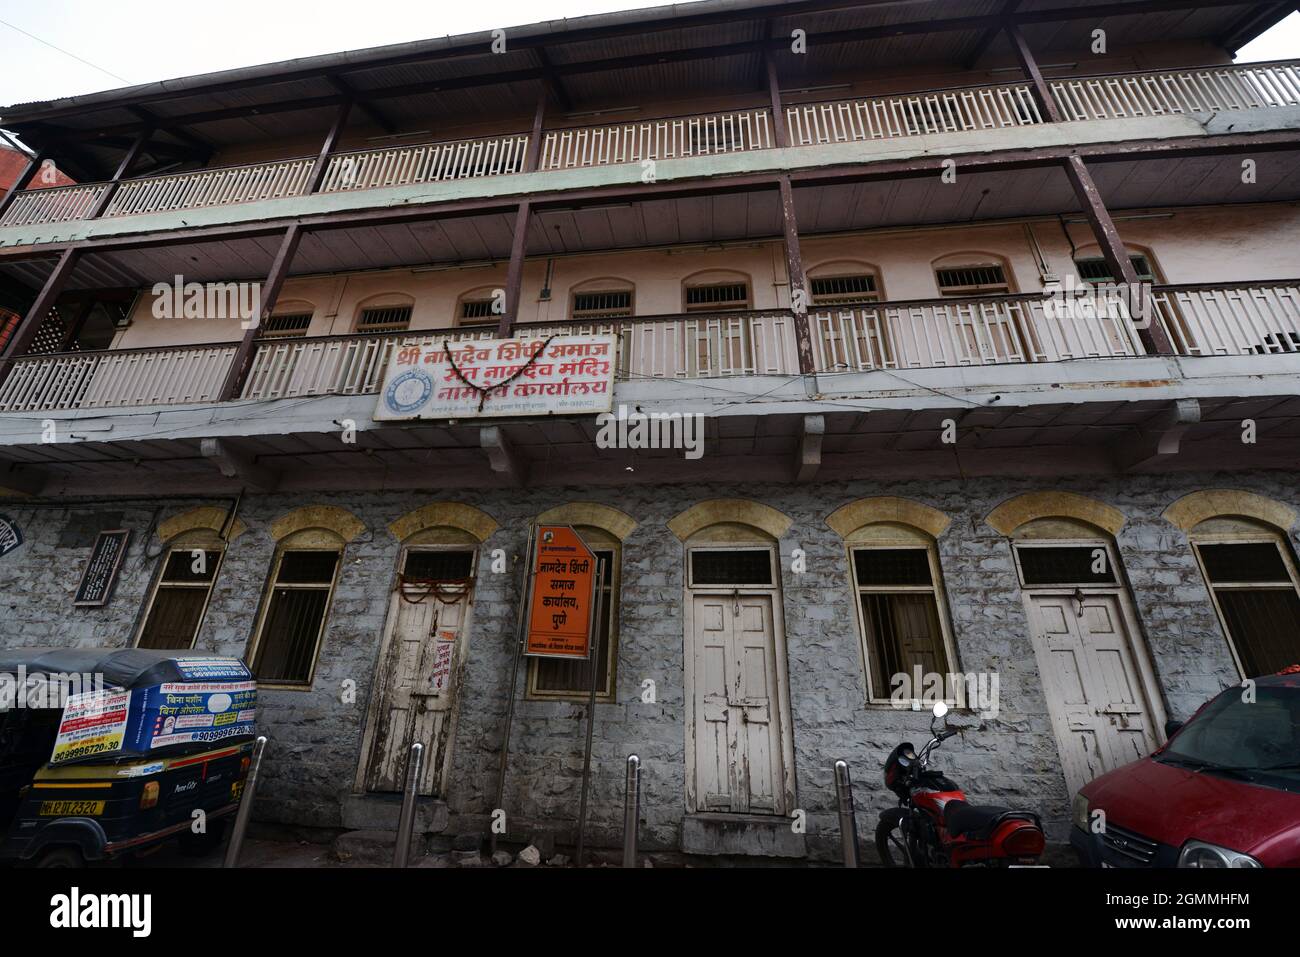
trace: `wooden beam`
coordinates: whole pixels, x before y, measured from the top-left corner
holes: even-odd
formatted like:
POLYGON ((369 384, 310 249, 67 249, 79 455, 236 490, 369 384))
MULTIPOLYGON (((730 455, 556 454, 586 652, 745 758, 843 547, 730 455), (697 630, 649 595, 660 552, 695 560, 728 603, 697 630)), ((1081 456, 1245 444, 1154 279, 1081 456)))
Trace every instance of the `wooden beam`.
MULTIPOLYGON (((779 49, 789 42, 784 38, 774 38, 556 65, 551 68, 554 77, 622 69, 642 65, 748 55, 766 49, 779 49)), ((1010 21, 1015 24, 1087 20, 1193 8, 1241 6, 1241 0, 1154 0, 1013 13, 1010 21)), ((816 34, 809 38, 821 46, 903 36, 1003 27, 1006 18, 1001 13, 941 20, 923 20, 816 34)), ((432 81, 359 91, 356 98, 362 101, 546 78, 540 67, 513 71, 468 75, 442 81, 432 81)), ((339 94, 220 109, 160 119, 160 128, 170 129, 238 117, 337 105, 346 98, 339 94)), ((251 86, 319 77, 320 71, 290 71, 272 78, 211 85, 204 92, 215 93, 251 86)), ((26 129, 30 124, 89 112, 84 106, 77 108, 51 108, 27 116, 10 116, 10 128, 26 129)), ((135 132, 145 124, 125 124, 81 132, 62 127, 61 132, 69 138, 93 139, 100 132, 135 132)), ((420 54, 399 58, 402 62, 441 61, 456 56, 482 56, 482 44, 462 53, 420 54)), ((512 39, 512 50, 557 44, 557 36, 549 33, 544 37, 512 39)), ((687 17, 648 24, 634 33, 682 29, 687 17)), ((142 97, 138 102, 155 102, 181 95, 194 97, 199 91, 194 89, 142 97)), ((772 8, 756 8, 752 17, 733 10, 726 21, 764 19, 772 8)), ((375 66, 359 63, 332 71, 338 75, 375 66)), ((131 100, 105 105, 104 110, 131 105, 131 100)), ((872 4, 859 2, 835 4, 839 7, 860 7, 872 4)), ((784 17, 797 12, 795 4, 780 11, 784 17)), ((574 42, 572 32, 563 36, 565 42, 574 42)))
POLYGON ((811 332, 808 317, 808 298, 806 277, 803 266, 790 177, 783 175, 778 178, 786 259, 789 282, 789 288, 800 374, 809 375, 815 373, 815 366, 811 332))
POLYGON ((498 326, 497 336, 502 339, 510 337, 513 326, 517 319, 520 302, 527 235, 531 212, 531 205, 529 201, 523 201, 517 208, 505 289, 505 309, 498 326))
POLYGON ((124 155, 107 186, 93 207, 86 214, 85 219, 90 220, 98 219, 108 208, 123 178, 128 175, 144 149, 152 135, 153 129, 148 129, 140 132, 131 146, 124 155))
POLYGON ((246 331, 233 359, 229 371, 216 401, 229 401, 238 397, 251 364, 255 350, 261 325, 270 317, 287 274, 302 237, 302 228, 296 223, 292 223, 286 230, 261 290, 259 315, 246 331))
POLYGON ((525 159, 525 171, 536 171, 539 165, 544 133, 543 132, 546 111, 547 91, 544 85, 539 95, 530 136, 528 150, 525 159))
POLYGON ((764 57, 770 106, 773 119, 774 136, 777 147, 786 147, 790 145, 785 115, 781 100, 778 76, 774 58, 770 50, 765 50, 764 57))
POLYGON ((540 46, 534 49, 542 74, 543 84, 555 98, 562 112, 568 113, 573 111, 573 104, 560 76, 556 73, 554 65, 550 59, 545 47, 540 46))
POLYGON ((48 480, 48 472, 24 463, 8 461, 0 461, 0 494, 9 494, 26 497, 38 495, 48 480))
POLYGON ((335 120, 325 137, 305 190, 306 194, 317 193, 323 181, 328 167, 330 156, 335 149, 345 127, 353 104, 352 99, 346 99, 339 107, 335 120))
MULTIPOLYGON (((16 198, 27 186, 47 155, 43 149, 28 155, 28 162, 0 201, 0 217, 2 217, 16 198)), ((14 145, 17 150, 16 141, 10 140, 14 145)))
POLYGON ((73 248, 63 252, 25 316, 9 340, 0 359, 0 386, 6 380, 12 368, 13 359, 26 353, 44 321, 56 303, 64 286, 75 269, 81 253, 73 248))
MULTIPOLYGON (((1062 160, 1062 165, 1113 277, 1135 293, 1141 285, 1121 237, 1082 158, 1075 154, 1062 160)), ((1149 313, 1145 316, 1135 316, 1137 332, 1145 348, 1151 353, 1171 356, 1175 351, 1158 319, 1149 313)), ((1143 297, 1149 309, 1149 297, 1143 297)))
POLYGON ((824 416, 820 414, 802 416, 799 447, 795 465, 795 481, 800 483, 809 482, 815 477, 822 463, 822 445, 826 429, 824 416))
POLYGON ((1044 118, 1051 122, 1062 122, 1062 117, 1049 87, 1041 73, 1040 69, 1022 33, 1016 24, 1008 23, 1005 29, 1019 64, 1030 83, 1034 97, 1044 118))
MULTIPOLYGON (((965 69, 970 70, 974 69, 980 60, 999 35, 1003 32, 1004 26, 988 27, 978 40, 964 62, 965 69)), ((1001 12, 1003 17, 1007 17, 1017 10, 1020 0, 1007 0, 1001 12)))
POLYGON ((480 446, 487 454, 492 472, 507 477, 512 484, 521 487, 527 484, 528 476, 527 464, 517 454, 512 443, 501 426, 485 426, 480 428, 480 446))
POLYGON ((279 484, 280 473, 256 463, 252 457, 218 438, 209 437, 201 439, 200 450, 202 455, 213 462, 224 477, 240 479, 246 487, 258 492, 273 492, 279 484))
POLYGON ((1126 472, 1168 461, 1180 452, 1182 438, 1190 428, 1201 421, 1202 413, 1199 400, 1194 398, 1177 400, 1157 414, 1152 421, 1141 426, 1135 433, 1122 437, 1113 448, 1115 463, 1121 472, 1126 472))
POLYGON ((326 79, 340 94, 356 103, 357 108, 368 116, 385 132, 390 134, 398 132, 398 126, 389 119, 382 109, 370 102, 358 99, 356 91, 349 84, 336 74, 327 74, 326 79))

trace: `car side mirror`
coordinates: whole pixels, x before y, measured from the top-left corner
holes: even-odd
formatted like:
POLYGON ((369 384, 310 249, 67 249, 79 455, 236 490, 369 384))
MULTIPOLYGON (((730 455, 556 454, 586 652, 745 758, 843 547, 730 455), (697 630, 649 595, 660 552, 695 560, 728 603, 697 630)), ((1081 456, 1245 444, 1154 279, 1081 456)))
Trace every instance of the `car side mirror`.
POLYGON ((1166 721, 1164 728, 1165 734, 1167 739, 1171 738, 1184 726, 1184 722, 1170 719, 1166 721))

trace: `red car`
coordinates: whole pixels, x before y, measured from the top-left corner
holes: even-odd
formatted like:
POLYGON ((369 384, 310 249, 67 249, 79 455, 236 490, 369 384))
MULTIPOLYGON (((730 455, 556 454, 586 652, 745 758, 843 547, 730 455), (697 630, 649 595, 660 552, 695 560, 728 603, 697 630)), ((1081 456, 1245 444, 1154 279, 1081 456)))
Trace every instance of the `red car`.
POLYGON ((1292 666, 1277 675, 1255 679, 1252 699, 1248 688, 1231 687, 1209 701, 1185 724, 1168 723, 1169 742, 1150 756, 1098 777, 1080 790, 1074 801, 1071 843, 1085 866, 1223 868, 1300 867, 1300 666, 1292 666))

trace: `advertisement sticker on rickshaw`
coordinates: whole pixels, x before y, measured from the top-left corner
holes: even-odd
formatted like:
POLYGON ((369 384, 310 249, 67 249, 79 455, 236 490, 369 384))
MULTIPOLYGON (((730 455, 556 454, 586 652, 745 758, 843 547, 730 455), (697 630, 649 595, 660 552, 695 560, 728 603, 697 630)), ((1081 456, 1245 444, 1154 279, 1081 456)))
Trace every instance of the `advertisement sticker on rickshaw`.
POLYGON ((68 697, 50 763, 54 765, 101 756, 144 756, 158 748, 207 743, 254 734, 256 710, 256 683, 244 664, 237 659, 177 659, 177 669, 183 677, 203 679, 163 683, 126 690, 110 689, 68 697))
POLYGON ((69 696, 66 702, 50 763, 55 764, 122 751, 130 712, 132 692, 107 689, 69 696))

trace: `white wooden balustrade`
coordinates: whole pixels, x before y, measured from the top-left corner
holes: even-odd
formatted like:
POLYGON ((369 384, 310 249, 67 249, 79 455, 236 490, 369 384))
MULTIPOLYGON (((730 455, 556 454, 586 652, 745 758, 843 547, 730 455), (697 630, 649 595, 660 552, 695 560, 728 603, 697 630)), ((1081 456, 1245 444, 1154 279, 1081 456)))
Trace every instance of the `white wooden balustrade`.
POLYGON ((330 157, 320 191, 325 193, 359 189, 406 185, 452 179, 500 175, 521 172, 524 167, 530 136, 525 133, 499 137, 346 152, 330 157))
POLYGON ((764 149, 774 146, 769 109, 753 109, 716 114, 656 119, 609 125, 599 125, 549 131, 544 134, 539 169, 550 170, 639 162, 646 159, 668 159, 764 149))
POLYGON ((98 202, 108 188, 106 183, 85 185, 28 189, 19 193, 0 221, 0 226, 17 226, 67 222, 84 219, 98 202))
POLYGON ((791 145, 802 146, 1031 125, 1043 122, 1028 84, 1016 84, 864 99, 813 103, 787 107, 786 114, 791 145))
POLYGON ((104 215, 110 217, 233 204, 301 195, 306 187, 315 159, 299 158, 283 161, 203 170, 123 181, 114 195, 104 215))
POLYGON ((25 411, 200 403, 216 401, 236 351, 236 343, 143 350, 117 350, 22 357, 14 361, 12 370, 0 389, 0 411, 25 411))
POLYGON ((1042 299, 1026 297, 867 305, 816 312, 810 316, 816 366, 819 371, 859 371, 980 365, 998 363, 1048 362, 1069 359, 1141 355, 1143 350, 1125 305, 1117 304, 1091 308, 1077 304, 1067 309, 1053 308, 1042 299))
MULTIPOLYGON (((1127 303, 1116 300, 1047 300, 1029 295, 870 304, 816 309, 809 315, 816 371, 824 373, 954 367, 1137 356, 1145 354, 1127 303)), ((516 327, 516 336, 535 339, 558 335, 612 334, 618 339, 617 378, 626 381, 799 374, 793 315, 787 311, 671 315, 578 323, 527 324, 516 327)), ((18 357, 0 388, 0 412, 215 402, 233 360, 236 343, 18 357)), ((1151 296, 1152 321, 1162 324, 1178 355, 1198 356, 1300 353, 1300 282, 1156 287, 1151 296)), ((382 334, 265 340, 258 343, 241 398, 254 399, 378 393, 392 350, 404 345, 493 339, 497 329, 491 325, 382 334)))
POLYGON ((1300 71, 1294 63, 1276 63, 1122 75, 1051 80, 1049 85, 1064 119, 1076 121, 1232 110, 1262 109, 1300 105, 1300 71))
POLYGON ((1155 312, 1179 354, 1196 356, 1219 355, 1250 355, 1300 352, 1300 284, 1283 282, 1278 284, 1156 289, 1153 298, 1155 312))

